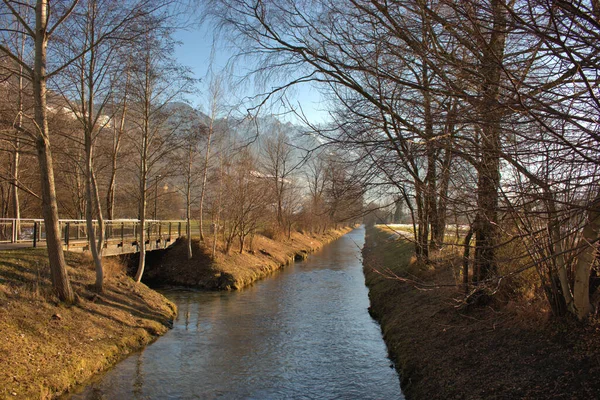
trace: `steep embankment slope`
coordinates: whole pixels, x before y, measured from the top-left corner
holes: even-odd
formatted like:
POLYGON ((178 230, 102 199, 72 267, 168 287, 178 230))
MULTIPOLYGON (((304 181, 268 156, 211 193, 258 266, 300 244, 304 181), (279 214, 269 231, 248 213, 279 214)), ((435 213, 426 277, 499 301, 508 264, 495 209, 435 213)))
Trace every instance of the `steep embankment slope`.
POLYGON ((193 256, 192 260, 187 260, 187 251, 184 241, 175 244, 172 248, 159 252, 148 253, 147 264, 144 280, 147 284, 160 285, 193 286, 198 288, 227 290, 234 289, 239 289, 267 276, 292 262, 296 259, 302 259, 315 250, 349 232, 352 228, 343 228, 336 230, 331 230, 323 234, 304 234, 297 232, 293 232, 290 239, 273 240, 257 234, 252 243, 253 250, 242 253, 232 249, 229 255, 217 252, 215 260, 211 259, 209 250, 195 240, 193 244, 193 256))
POLYGON ((95 374, 113 365, 127 354, 144 346, 166 331, 176 313, 174 305, 161 295, 142 284, 136 284, 124 274, 125 268, 115 260, 104 259, 107 277, 104 292, 98 295, 90 289, 94 282, 93 263, 81 254, 66 253, 68 269, 77 298, 76 304, 71 306, 62 305, 52 293, 45 251, 40 248, 0 252, 0 398, 31 399, 43 399, 52 398, 74 386, 85 382, 95 374))
POLYGON ((363 251, 366 280, 369 287, 372 313, 380 322, 389 351, 401 376, 403 390, 408 399, 600 399, 600 381, 596 378, 600 372, 600 329, 597 324, 582 326, 575 322, 555 322, 526 304, 495 301, 486 307, 466 309, 458 306, 462 297, 453 285, 454 279, 442 263, 437 270, 431 267, 420 267, 411 261, 412 245, 389 232, 375 229, 368 231, 365 247, 363 251), (428 281, 443 285, 436 288, 422 286, 418 288, 393 276, 412 278, 427 276, 428 281))

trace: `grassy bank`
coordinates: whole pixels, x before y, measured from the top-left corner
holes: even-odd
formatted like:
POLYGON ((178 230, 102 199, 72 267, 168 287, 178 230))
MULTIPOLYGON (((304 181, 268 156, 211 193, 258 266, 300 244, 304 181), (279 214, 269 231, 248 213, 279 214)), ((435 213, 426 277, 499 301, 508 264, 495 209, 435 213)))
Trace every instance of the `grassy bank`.
POLYGON ((331 230, 323 234, 304 234, 297 232, 292 233, 291 238, 284 237, 274 240, 261 235, 256 235, 252 241, 251 248, 241 253, 233 248, 229 255, 217 250, 215 260, 211 258, 210 250, 211 246, 204 246, 198 240, 193 240, 193 252, 194 256, 191 261, 187 259, 187 249, 183 240, 165 251, 148 253, 147 268, 143 279, 150 284, 188 286, 215 290, 237 290, 263 278, 289 264, 295 260, 304 258, 310 253, 348 232, 351 228, 342 228, 337 230, 331 230))
POLYGON ((124 272, 124 267, 114 260, 105 259, 106 279, 104 292, 98 296, 91 288, 94 282, 93 264, 90 259, 80 254, 66 253, 68 269, 77 298, 76 305, 64 306, 52 293, 45 249, 25 249, 0 252, 0 398, 31 399, 41 399, 52 398, 87 380, 98 372, 110 367, 129 353, 144 346, 166 331, 175 313, 175 306, 161 295, 142 284, 135 284, 124 272))
POLYGON ((454 284, 452 262, 437 263, 435 267, 419 265, 412 257, 413 246, 400 237, 384 229, 375 228, 368 231, 364 254, 366 280, 370 290, 372 313, 380 322, 389 351, 401 376, 403 389, 408 399, 583 399, 600 398, 600 382, 596 379, 600 369, 600 327, 596 322, 582 327, 575 322, 560 322, 524 302, 512 301, 498 297, 485 307, 464 307, 461 294, 454 284))

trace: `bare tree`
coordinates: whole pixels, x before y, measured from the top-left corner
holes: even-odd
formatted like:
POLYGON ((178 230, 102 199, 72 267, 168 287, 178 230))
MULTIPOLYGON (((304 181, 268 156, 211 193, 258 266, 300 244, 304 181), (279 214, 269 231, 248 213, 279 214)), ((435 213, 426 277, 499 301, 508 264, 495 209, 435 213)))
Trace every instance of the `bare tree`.
POLYGON ((199 207, 199 219, 200 240, 204 241, 204 201, 207 188, 207 181, 210 157, 211 155, 211 146, 217 122, 221 108, 223 85, 222 77, 219 75, 212 75, 210 80, 209 89, 209 118, 206 139, 205 155, 202 173, 202 180, 199 207))
POLYGON ((65 31, 70 37, 64 46, 64 69, 56 87, 82 127, 84 143, 85 163, 86 222, 90 249, 96 266, 96 290, 102 291, 103 273, 101 260, 105 231, 103 215, 95 169, 95 154, 96 144, 100 135, 108 131, 107 127, 113 119, 111 115, 106 115, 109 103, 114 99, 115 79, 109 79, 120 73, 126 74, 121 67, 120 58, 115 56, 126 46, 128 52, 132 47, 133 40, 144 33, 143 29, 152 29, 152 25, 140 25, 139 22, 166 6, 167 2, 157 2, 150 7, 144 0, 125 3, 112 0, 87 0, 80 3, 65 31), (93 220, 95 215, 97 219, 97 235, 93 220), (73 58, 77 61, 70 63, 73 58))
POLYGON ((307 182, 309 194, 309 207, 305 207, 308 211, 309 215, 308 228, 319 231, 320 225, 326 225, 326 221, 324 219, 326 214, 324 200, 326 183, 325 174, 325 170, 326 166, 324 156, 321 154, 317 154, 309 160, 307 169, 305 173, 305 177, 307 182))
POLYGON ((187 256, 189 260, 193 257, 192 246, 192 206, 198 198, 197 190, 199 181, 206 179, 197 165, 201 154, 200 147, 203 137, 206 133, 206 129, 198 119, 197 114, 193 113, 189 115, 189 119, 182 128, 184 136, 183 141, 184 142, 178 153, 177 158, 181 166, 182 176, 182 191, 185 197, 186 211, 186 223, 187 256))
POLYGON ((224 193, 223 208, 225 231, 225 253, 229 255, 234 239, 238 239, 240 247, 238 252, 243 253, 246 237, 255 232, 264 216, 265 207, 268 202, 267 193, 265 189, 265 180, 258 174, 256 161, 249 149, 245 148, 237 153, 235 157, 231 157, 223 175, 223 187, 224 193))
MULTIPOLYGON (((131 113, 137 137, 134 143, 139 155, 138 164, 138 187, 140 228, 138 241, 140 252, 139 263, 135 277, 136 282, 140 282, 144 271, 146 247, 146 217, 148 182, 154 171, 157 177, 162 158, 180 146, 178 135, 178 122, 170 120, 178 111, 176 100, 193 90, 195 82, 189 76, 189 71, 179 65, 172 59, 173 43, 169 35, 169 31, 163 24, 165 20, 148 20, 147 23, 158 23, 158 28, 145 34, 144 42, 136 52, 137 64, 133 69, 131 78, 132 102, 131 113)), ((158 185, 158 178, 154 184, 158 185)))
MULTIPOLYGON (((25 5, 25 10, 21 9, 19 2, 5 0, 3 4, 6 11, 3 15, 12 14, 19 22, 19 31, 27 35, 33 42, 33 48, 34 56, 32 64, 27 57, 7 47, 7 40, 0 44, 0 51, 17 62, 19 66, 23 68, 25 78, 31 80, 33 86, 34 110, 34 129, 20 128, 35 141, 41 175, 41 182, 44 220, 45 224, 47 247, 53 287, 61 300, 71 304, 74 300, 74 295, 67 272, 62 248, 56 199, 56 194, 47 110, 47 79, 61 70, 61 66, 52 71, 48 72, 46 68, 48 62, 47 51, 50 40, 55 32, 68 19, 78 2, 74 1, 68 4, 61 4, 51 7, 46 0, 37 0, 35 6, 25 5), (50 24, 49 16, 51 12, 57 16, 56 22, 50 24), (33 19, 29 16, 33 13, 33 19)), ((5 22, 1 30, 3 35, 12 31, 5 22)))
POLYGON ((278 124, 273 128, 277 130, 264 139, 262 147, 262 171, 264 171, 265 178, 271 181, 272 192, 274 197, 276 221, 279 228, 283 230, 286 225, 285 215, 285 202, 288 197, 288 192, 291 187, 291 181, 292 175, 297 169, 300 163, 294 159, 293 147, 288 144, 288 137, 282 130, 281 124, 278 124))
POLYGON ((122 74, 118 70, 116 76, 112 74, 111 79, 116 82, 111 85, 118 88, 118 95, 113 97, 114 105, 112 127, 113 132, 112 137, 112 144, 110 154, 110 172, 109 181, 106 193, 106 204, 107 216, 109 220, 115 219, 115 196, 118 166, 118 162, 127 121, 130 91, 130 66, 133 61, 130 56, 120 56, 121 60, 125 58, 124 78, 121 82, 122 74))

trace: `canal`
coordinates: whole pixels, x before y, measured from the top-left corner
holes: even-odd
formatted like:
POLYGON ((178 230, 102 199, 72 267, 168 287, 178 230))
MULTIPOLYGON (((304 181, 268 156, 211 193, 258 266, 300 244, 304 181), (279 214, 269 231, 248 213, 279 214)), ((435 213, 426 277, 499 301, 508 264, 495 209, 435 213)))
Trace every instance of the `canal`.
POLYGON ((303 262, 299 262, 246 289, 235 292, 207 292, 168 290, 163 293, 178 306, 179 314, 171 331, 141 352, 133 354, 78 394, 72 395, 72 399, 283 399, 402 399, 398 377, 389 360, 379 327, 368 315, 368 291, 364 284, 360 251, 364 242, 364 228, 359 228, 326 246, 303 262))

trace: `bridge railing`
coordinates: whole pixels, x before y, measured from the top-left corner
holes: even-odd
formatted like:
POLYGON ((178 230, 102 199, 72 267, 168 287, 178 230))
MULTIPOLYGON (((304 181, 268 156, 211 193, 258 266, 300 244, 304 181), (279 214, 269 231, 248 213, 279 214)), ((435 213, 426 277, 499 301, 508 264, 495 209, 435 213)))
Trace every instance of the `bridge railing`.
MULTIPOLYGON (((46 233, 43 219, 16 219, 0 218, 0 244, 13 244, 22 247, 32 247, 45 246, 46 233)), ((146 247, 150 249, 163 248, 167 246, 178 238, 185 235, 187 223, 185 220, 146 220, 144 228, 146 232, 146 247)), ((135 246, 139 248, 138 238, 142 228, 140 220, 128 219, 121 219, 104 221, 105 247, 112 245, 119 247, 135 246)), ((81 247, 85 250, 88 239, 88 232, 86 220, 60 219, 59 223, 63 245, 68 249, 72 247, 81 247)), ((93 225, 96 236, 99 234, 98 221, 94 220, 93 225)), ((192 222, 192 234, 194 234, 194 224, 197 232, 197 222, 192 222)))
POLYGON ((11 243, 34 242, 38 241, 41 239, 45 240, 45 231, 42 219, 6 219, 0 218, 0 243, 11 243))

